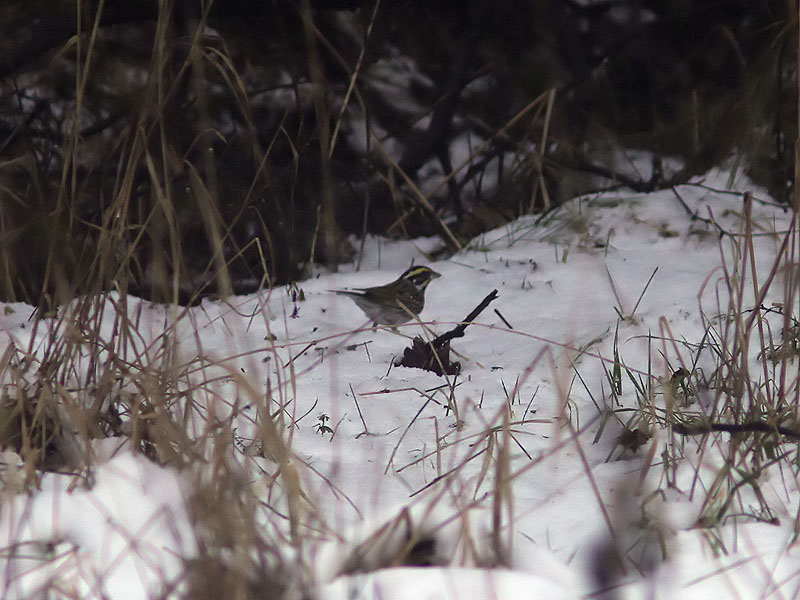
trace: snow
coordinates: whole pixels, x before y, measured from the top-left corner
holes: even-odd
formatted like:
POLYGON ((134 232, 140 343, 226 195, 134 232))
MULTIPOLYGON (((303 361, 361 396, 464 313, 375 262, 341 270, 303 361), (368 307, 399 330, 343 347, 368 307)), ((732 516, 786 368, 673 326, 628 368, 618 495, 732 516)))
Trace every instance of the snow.
POLYGON ((85 489, 70 477, 49 474, 42 477, 40 487, 32 497, 21 495, 5 499, 0 517, 0 534, 7 549, 13 544, 31 544, 30 553, 39 555, 5 562, 3 573, 8 578, 3 587, 8 596, 31 597, 40 585, 56 583, 81 597, 104 597, 119 598, 155 595, 164 583, 177 578, 181 571, 181 556, 196 553, 193 533, 183 500, 179 478, 171 469, 162 469, 127 450, 101 464, 90 489, 85 489), (56 548, 37 550, 36 544, 52 543, 56 548), (42 564, 48 553, 57 557, 53 562, 42 564))
POLYGON ((322 589, 321 600, 337 600, 344 598, 355 600, 380 598, 386 600, 417 600, 421 598, 433 600, 459 600, 465 598, 579 598, 573 588, 523 573, 503 570, 484 570, 460 568, 437 569, 389 568, 378 573, 361 576, 343 577, 322 589))
MULTIPOLYGON (((746 486, 731 512, 739 515, 703 529, 695 525, 723 500, 710 492, 727 461, 725 438, 682 438, 655 424, 654 437, 635 453, 615 445, 622 425, 608 415, 612 408, 623 422, 636 414, 637 392, 625 372, 619 406, 613 405, 608 374, 613 368, 615 337, 620 359, 632 375, 666 382, 680 364, 692 370, 692 347, 727 308, 721 264, 732 267, 734 233, 743 227, 741 197, 716 190, 730 189, 730 173, 716 169, 694 184, 643 195, 620 190, 575 199, 544 218, 528 216, 479 237, 463 251, 442 262, 426 260, 437 240, 392 241, 369 237, 359 272, 351 264, 335 274, 322 271, 298 285, 304 299, 285 287, 183 310, 110 295, 103 305, 101 338, 112 341, 119 314, 125 310, 140 336, 110 347, 182 374, 175 385, 186 392, 172 407, 210 465, 215 454, 210 432, 227 425, 236 437, 225 458, 253 493, 275 509, 258 512, 258 524, 269 539, 283 539, 290 524, 274 515, 297 507, 289 481, 295 475, 304 495, 300 520, 303 548, 282 547, 281 553, 310 565, 315 596, 321 599, 372 598, 568 599, 598 591, 597 569, 607 574, 622 598, 796 597, 800 591, 793 538, 800 498, 795 475, 780 464, 761 471, 758 488, 778 525, 740 516, 758 511, 758 499, 746 486), (390 331, 373 331, 356 305, 329 290, 384 284, 415 260, 443 274, 429 286, 423 318, 439 334, 461 320, 494 288, 500 296, 453 345, 463 369, 457 379, 390 365, 410 341, 390 331), (437 568, 394 565, 392 559, 410 531, 434 539, 437 568), (631 556, 621 571, 597 563, 613 539, 631 556), (277 434, 291 453, 287 458, 264 430, 262 409, 267 392, 277 434), (367 555, 355 558, 365 542, 373 542, 367 555)), ((15 453, 6 450, 0 522, 0 545, 6 548, 0 578, 6 597, 30 597, 49 585, 82 598, 149 598, 179 582, 183 561, 198 555, 197 531, 189 505, 194 486, 211 476, 207 463, 160 466, 136 452, 121 438, 83 441, 79 451, 92 456, 91 469, 80 474, 44 473, 32 493, 22 492, 26 474, 15 453)), ((754 245, 760 279, 766 278, 792 216, 741 176, 736 189, 753 191, 754 245)), ((30 306, 9 303, 0 309, 0 357, 14 349, 41 357, 48 347, 47 327, 32 328, 30 306)), ((85 362, 70 381, 74 393, 94 368, 85 362)), ((714 393, 705 391, 689 412, 710 411, 714 393)), ((780 272, 763 305, 783 301, 780 272)), ((404 335, 428 335, 414 322, 400 328, 404 335)), ((4 366, 3 383, 8 394, 17 388, 4 366)), ((754 293, 750 284, 745 308, 752 308, 754 293)), ((699 366, 714 369, 705 354, 699 366)))

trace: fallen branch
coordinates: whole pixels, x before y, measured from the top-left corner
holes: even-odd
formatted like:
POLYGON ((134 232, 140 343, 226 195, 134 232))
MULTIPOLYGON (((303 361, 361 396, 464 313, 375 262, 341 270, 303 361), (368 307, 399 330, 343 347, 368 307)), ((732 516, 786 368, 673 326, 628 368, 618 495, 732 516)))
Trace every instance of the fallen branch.
POLYGON ((393 366, 402 366, 412 368, 419 368, 433 372, 440 376, 444 374, 455 375, 460 372, 461 364, 450 360, 450 340, 459 337, 464 337, 466 329, 488 305, 498 297, 498 293, 495 289, 483 299, 481 303, 469 313, 467 317, 454 328, 428 342, 417 336, 412 340, 412 346, 404 350, 403 357, 396 360, 393 366))
POLYGON ((700 435, 717 431, 731 433, 777 433, 784 437, 794 439, 800 439, 800 431, 779 425, 775 425, 761 421, 755 421, 737 424, 702 422, 684 423, 680 423, 674 424, 672 428, 675 433, 688 436, 700 435))

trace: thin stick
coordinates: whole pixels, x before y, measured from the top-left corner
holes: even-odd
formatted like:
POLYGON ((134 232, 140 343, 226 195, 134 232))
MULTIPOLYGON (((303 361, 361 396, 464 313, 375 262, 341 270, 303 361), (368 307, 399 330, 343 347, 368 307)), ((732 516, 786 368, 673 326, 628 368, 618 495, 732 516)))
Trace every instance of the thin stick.
POLYGON ((509 329, 513 330, 514 328, 513 327, 500 312, 499 310, 495 308, 494 311, 495 313, 509 329))
POLYGON ((364 431, 358 434, 355 439, 357 439, 363 435, 372 435, 369 431, 358 402, 356 393, 355 393, 351 383, 349 384, 349 388, 353 397, 358 413, 360 419, 364 427, 364 431))
POLYGON ((649 286, 657 272, 659 267, 656 267, 648 280, 637 301, 630 315, 631 319, 636 311, 641 301, 649 286))

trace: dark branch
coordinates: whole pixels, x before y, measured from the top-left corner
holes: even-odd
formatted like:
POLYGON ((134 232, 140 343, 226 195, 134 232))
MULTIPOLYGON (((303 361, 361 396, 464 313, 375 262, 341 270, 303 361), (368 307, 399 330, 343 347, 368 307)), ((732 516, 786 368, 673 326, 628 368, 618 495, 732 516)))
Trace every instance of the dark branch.
POLYGON ((672 429, 676 433, 689 436, 706 434, 717 431, 731 433, 735 434, 740 433, 777 433, 784 437, 794 439, 800 439, 800 431, 779 425, 775 425, 761 421, 753 421, 739 424, 701 422, 693 423, 678 423, 674 425, 672 429))
POLYGON ((460 363, 451 361, 450 356, 450 341, 454 338, 463 337, 467 326, 493 301, 499 296, 497 290, 492 290, 483 300, 460 324, 429 342, 425 342, 419 335, 412 340, 412 346, 404 350, 403 357, 395 361, 394 365, 412 368, 419 368, 433 372, 440 376, 444 374, 455 375, 459 373, 461 367, 460 363))

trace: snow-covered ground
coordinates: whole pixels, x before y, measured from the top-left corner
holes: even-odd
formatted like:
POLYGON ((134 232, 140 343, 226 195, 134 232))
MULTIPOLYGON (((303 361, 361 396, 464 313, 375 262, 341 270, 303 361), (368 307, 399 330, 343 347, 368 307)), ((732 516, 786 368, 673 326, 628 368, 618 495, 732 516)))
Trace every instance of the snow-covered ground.
MULTIPOLYGON (((197 461, 163 467, 130 449, 126 436, 75 442, 90 471, 42 474, 34 491, 25 491, 26 475, 15 452, 6 450, 0 518, 0 585, 4 597, 33 597, 46 585, 52 597, 151 598, 180 583, 184 560, 198 555, 197 525, 187 504, 199 482, 214 476, 213 461, 226 460, 246 491, 263 500, 256 524, 266 540, 295 540, 278 549, 286 563, 307 565, 304 580, 319 599, 452 599, 582 598, 609 584, 620 598, 792 598, 800 595, 794 540, 800 507, 797 478, 788 461, 759 470, 758 486, 743 485, 731 492, 727 435, 684 438, 669 432, 664 389, 678 367, 708 376, 715 367, 710 351, 693 361, 709 324, 721 328, 728 301, 721 264, 733 270, 733 246, 743 244, 742 196, 731 193, 730 173, 712 172, 696 184, 649 194, 621 191, 573 200, 545 218, 527 216, 482 236, 447 261, 431 262, 424 257, 439 244, 433 239, 399 242, 369 238, 359 272, 345 266, 336 274, 322 272, 298 285, 185 310, 129 299, 126 310, 139 335, 128 341, 138 361, 171 368, 187 393, 171 407, 190 439, 204 439, 197 461), (411 341, 391 331, 373 331, 355 304, 329 290, 383 284, 397 276, 412 262, 428 264, 443 275, 429 286, 422 318, 438 334, 450 329, 495 288, 500 295, 452 345, 462 369, 456 378, 391 365, 411 341), (650 423, 651 438, 634 452, 616 443, 628 420, 650 423), (427 560, 443 567, 393 565, 402 546, 429 540, 427 560), (215 427, 235 436, 222 459, 214 454, 215 427), (724 519, 701 529, 711 512, 733 495, 724 519), (621 364, 621 393, 612 394, 615 348, 621 364), (167 330, 175 345, 168 361, 157 339, 167 330), (652 394, 642 410, 633 377, 652 394), (755 519, 767 506, 772 525, 755 519), (267 412, 276 430, 264 426, 267 412)), ((754 192, 752 218, 759 279, 766 279, 792 216, 743 179, 734 187, 754 192)), ((10 348, 45 353, 48 322, 32 328, 30 307, 14 303, 0 312, 0 368, 7 394, 13 394, 10 348)), ((716 390, 700 390, 680 409, 691 415, 711 412, 716 390)), ((101 338, 119 343, 114 333, 119 321, 111 296, 104 308, 101 338)), ((784 272, 778 272, 762 305, 783 302, 784 272)), ((79 385, 96 365, 78 364, 67 395, 80 398, 79 385)), ((417 322, 399 328, 401 334, 430 336, 417 322)), ((754 308, 752 283, 746 284, 744 311, 754 308)), ((772 314, 773 336, 779 338, 780 316, 772 314)))

